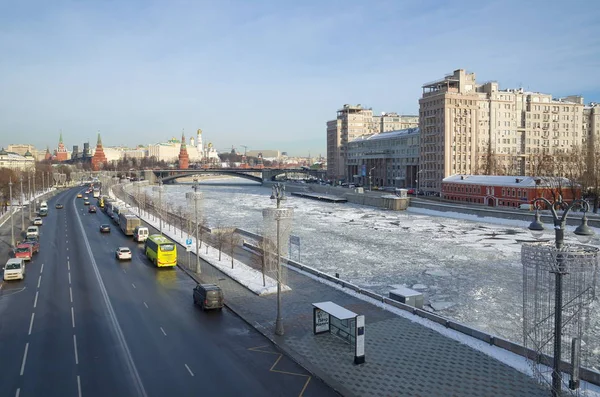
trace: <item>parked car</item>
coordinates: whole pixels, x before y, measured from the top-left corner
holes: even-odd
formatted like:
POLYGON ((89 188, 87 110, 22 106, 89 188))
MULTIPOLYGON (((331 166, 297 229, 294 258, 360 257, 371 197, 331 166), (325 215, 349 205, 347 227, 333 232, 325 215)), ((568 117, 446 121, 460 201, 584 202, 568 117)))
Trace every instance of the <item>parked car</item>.
POLYGON ((103 233, 110 233, 110 225, 106 224, 102 224, 101 226, 100 224, 100 232, 103 233))
POLYGON ((24 260, 29 261, 32 259, 33 255, 33 249, 30 245, 26 244, 18 244, 14 251, 15 258, 20 258, 24 260))
POLYGON ((193 296, 194 304, 200 305, 203 310, 214 309, 222 310, 224 305, 223 292, 220 287, 214 284, 197 284, 193 291, 193 296))
POLYGON ((117 259, 122 260, 127 260, 125 259, 131 260, 132 258, 132 254, 131 250, 127 247, 118 247, 116 251, 116 255, 117 259))
POLYGON ((7 262, 4 267, 4 274, 3 279, 6 281, 18 279, 24 280, 25 276, 25 263, 23 259, 19 258, 10 258, 7 262))
POLYGON ((33 253, 39 253, 40 247, 39 241, 37 239, 31 238, 29 239, 24 240, 20 243, 23 244, 30 245, 32 248, 33 253))
POLYGON ((35 217, 33 221, 33 225, 40 226, 43 224, 43 219, 40 217, 35 217))
POLYGON ((62 209, 64 208, 63 204, 59 203, 58 202, 55 206, 56 209, 62 209))
POLYGON ((96 213, 97 211, 97 210, 95 206, 90 206, 88 210, 89 213, 96 213))

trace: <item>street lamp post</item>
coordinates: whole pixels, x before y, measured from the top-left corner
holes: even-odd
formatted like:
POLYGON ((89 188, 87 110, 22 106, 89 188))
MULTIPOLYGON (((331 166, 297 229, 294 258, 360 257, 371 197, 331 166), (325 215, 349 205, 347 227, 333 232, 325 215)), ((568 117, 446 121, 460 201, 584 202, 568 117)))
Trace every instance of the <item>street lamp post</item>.
POLYGON ((554 271, 555 277, 554 316, 554 330, 553 361, 552 384, 552 397, 560 397, 562 393, 562 373, 560 368, 562 356, 561 352, 563 320, 562 316, 563 304, 563 277, 567 272, 564 265, 564 260, 560 251, 564 245, 564 233, 568 214, 575 206, 581 206, 584 212, 581 224, 575 229, 574 233, 580 242, 584 244, 589 242, 594 233, 587 225, 588 220, 586 214, 589 210, 589 204, 584 199, 576 199, 569 205, 563 201, 562 196, 559 196, 558 200, 553 203, 543 197, 534 199, 532 204, 536 207, 535 216, 535 220, 529 225, 529 229, 535 238, 539 238, 543 235, 544 227, 541 221, 537 202, 543 202, 550 208, 553 219, 555 235, 555 247, 558 252, 556 258, 557 265, 554 271), (556 211, 556 206, 561 209, 565 210, 560 218, 556 211))
POLYGON ((35 182, 36 172, 34 171, 32 180, 33 186, 33 205, 34 205, 33 209, 34 213, 37 213, 37 206, 35 197, 36 195, 36 187, 35 182))
POLYGON ((24 176, 20 175, 20 196, 21 214, 22 226, 21 230, 23 231, 25 230, 24 211, 23 189, 23 177, 24 176))
POLYGON ((369 191, 373 190, 372 189, 372 171, 377 167, 372 167, 369 171, 369 191))
POLYGON ((196 272, 200 275, 201 271, 199 256, 199 243, 198 236, 199 232, 198 227, 199 229, 198 222, 198 184, 198 178, 194 177, 193 181, 194 197, 195 219, 195 224, 196 258, 196 272))
POLYGON ((13 209, 12 188, 13 183, 12 182, 12 177, 9 177, 9 194, 10 210, 11 230, 11 244, 14 248, 15 244, 14 230, 13 209))
POLYGON ((161 235, 163 234, 162 231, 162 226, 163 228, 162 221, 162 217, 161 213, 162 205, 162 190, 163 186, 162 181, 162 176, 158 176, 158 187, 154 187, 152 191, 157 191, 158 189, 159 196, 159 200, 157 212, 159 219, 159 230, 161 235))
POLYGON ((29 215, 29 219, 33 218, 32 217, 32 206, 31 199, 32 201, 31 186, 31 179, 29 171, 27 174, 28 186, 28 199, 29 215))
MULTIPOLYGON (((284 335, 284 328, 281 313, 281 280, 280 235, 280 214, 277 214, 276 221, 277 228, 276 232, 277 240, 276 244, 277 254, 277 312, 275 333, 280 336, 284 335)), ((285 186, 280 183, 275 183, 272 188, 272 194, 270 198, 276 200, 276 208, 279 209, 282 200, 286 200, 285 193, 285 186)))

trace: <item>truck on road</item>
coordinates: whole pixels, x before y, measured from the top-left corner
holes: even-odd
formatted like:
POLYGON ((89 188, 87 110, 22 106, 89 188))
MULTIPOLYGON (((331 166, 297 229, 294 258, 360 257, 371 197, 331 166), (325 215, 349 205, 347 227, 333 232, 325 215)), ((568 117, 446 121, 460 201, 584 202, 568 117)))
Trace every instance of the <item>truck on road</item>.
POLYGON ((135 228, 141 225, 141 220, 135 215, 131 213, 125 212, 121 212, 119 215, 119 226, 125 235, 133 236, 135 228))

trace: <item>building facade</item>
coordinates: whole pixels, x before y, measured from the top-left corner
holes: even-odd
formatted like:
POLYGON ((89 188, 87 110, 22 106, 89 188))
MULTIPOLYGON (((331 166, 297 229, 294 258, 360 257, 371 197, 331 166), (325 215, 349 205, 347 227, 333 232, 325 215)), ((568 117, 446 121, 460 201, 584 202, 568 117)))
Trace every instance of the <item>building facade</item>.
POLYGON ((420 135, 418 127, 400 130, 360 136, 349 142, 347 149, 347 173, 349 182, 365 186, 411 188, 416 187, 417 181, 420 142, 420 135))
POLYGON ((551 95, 519 89, 500 90, 497 82, 477 84, 475 74, 459 69, 441 79, 423 85, 423 93, 419 103, 419 119, 421 134, 421 167, 420 172, 423 189, 427 191, 440 192, 443 179, 454 174, 527 175, 535 173, 539 157, 565 154, 585 144, 583 135, 584 111, 583 97, 573 96, 554 100, 551 95))
POLYGON ((0 151, 0 168, 6 168, 11 169, 17 171, 23 171, 27 172, 35 170, 35 159, 30 152, 26 152, 25 155, 21 155, 14 152, 5 151, 3 147, 0 151))
POLYGON ((58 146, 53 160, 61 162, 69 159, 69 154, 63 142, 62 131, 60 134, 58 146))
POLYGON ((553 202, 559 193, 565 201, 569 202, 581 196, 581 187, 565 178, 557 177, 504 176, 472 175, 454 175, 443 179, 442 184, 442 196, 445 200, 480 204, 493 207, 497 206, 518 208, 522 204, 531 204, 535 198, 544 197, 553 202))
POLYGON ((351 181, 352 175, 347 173, 348 169, 347 164, 347 146, 349 142, 361 136, 418 127, 418 116, 405 116, 394 113, 384 113, 380 116, 374 116, 372 108, 366 108, 359 104, 355 106, 346 104, 338 110, 336 119, 327 122, 327 174, 330 179, 344 180, 351 181))

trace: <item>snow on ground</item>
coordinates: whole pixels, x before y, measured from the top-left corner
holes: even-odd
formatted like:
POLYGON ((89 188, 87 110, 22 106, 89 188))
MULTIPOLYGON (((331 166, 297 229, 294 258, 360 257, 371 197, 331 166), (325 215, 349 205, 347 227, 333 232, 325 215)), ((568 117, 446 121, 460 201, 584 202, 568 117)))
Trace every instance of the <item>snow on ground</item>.
MULTIPOLYGON (((267 295, 277 292, 277 282, 269 276, 265 276, 265 284, 263 287, 263 277, 262 273, 235 259, 233 269, 231 265, 231 257, 222 251, 221 256, 221 261, 219 261, 219 251, 211 246, 199 243, 200 247, 200 258, 201 258, 249 289, 257 295, 267 295)), ((183 238, 180 230, 172 226, 167 227, 163 221, 163 234, 175 241, 184 246, 188 237, 192 239, 192 245, 191 252, 196 253, 196 244, 194 236, 188 236, 184 233, 183 238)), ((160 226, 158 220, 142 212, 142 219, 147 223, 158 229, 160 226)), ((138 215, 138 209, 127 205, 125 206, 134 213, 138 215)), ((286 285, 282 285, 282 291, 288 291, 292 289, 286 285)), ((122 201, 118 200, 121 204, 126 205, 122 201)))
MULTIPOLYGON (((416 284, 424 295, 427 308, 453 320, 517 343, 522 343, 523 288, 522 283, 521 242, 533 240, 527 228, 529 221, 494 218, 481 218, 466 214, 434 211, 410 207, 408 211, 396 212, 352 204, 336 204, 310 200, 289 195, 283 206, 294 208, 292 234, 300 237, 302 247, 291 246, 291 258, 329 274, 339 273, 342 279, 386 297, 394 284, 411 288, 416 284)), ((262 208, 274 207, 270 189, 236 180, 236 184, 216 186, 200 184, 203 195, 201 212, 211 226, 220 225, 235 226, 261 234, 263 229, 262 208)), ((163 198, 171 208, 186 207, 185 193, 191 190, 190 185, 166 186, 163 198)), ((590 326, 590 341, 597 359, 593 366, 600 367, 600 313, 596 312, 590 326)), ((569 226, 565 236, 568 242, 574 242, 573 227, 569 226)), ((597 246, 600 241, 597 234, 591 244, 597 246)), ((551 227, 544 237, 553 238, 551 227)), ((148 187, 147 193, 157 195, 148 187)))

